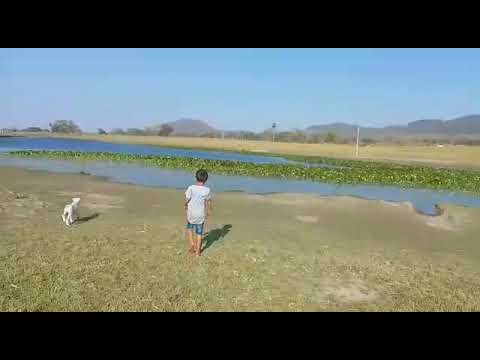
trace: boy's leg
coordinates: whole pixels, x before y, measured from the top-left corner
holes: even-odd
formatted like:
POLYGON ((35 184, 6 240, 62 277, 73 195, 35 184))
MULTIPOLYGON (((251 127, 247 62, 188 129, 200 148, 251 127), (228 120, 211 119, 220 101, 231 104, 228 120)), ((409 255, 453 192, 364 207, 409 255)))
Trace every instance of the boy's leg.
POLYGON ((202 243, 202 235, 198 234, 196 234, 196 255, 199 256, 200 256, 201 249, 202 243))
POLYGON ((199 256, 200 256, 202 243, 203 233, 203 224, 200 224, 196 226, 196 255, 199 256))
POLYGON ((187 234, 189 242, 189 252, 194 252, 194 245, 193 230, 191 228, 187 228, 187 234))

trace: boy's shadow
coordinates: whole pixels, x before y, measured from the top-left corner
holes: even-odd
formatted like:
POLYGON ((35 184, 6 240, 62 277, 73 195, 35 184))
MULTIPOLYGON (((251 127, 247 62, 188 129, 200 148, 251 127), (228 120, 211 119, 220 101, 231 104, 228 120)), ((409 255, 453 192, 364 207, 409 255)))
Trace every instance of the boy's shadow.
POLYGON ((89 216, 80 217, 75 221, 80 224, 83 223, 84 223, 96 218, 101 214, 97 212, 89 216))
POLYGON ((203 240, 203 244, 202 252, 209 248, 215 242, 226 236, 229 232, 232 227, 232 225, 228 224, 220 228, 213 229, 207 232, 203 240))

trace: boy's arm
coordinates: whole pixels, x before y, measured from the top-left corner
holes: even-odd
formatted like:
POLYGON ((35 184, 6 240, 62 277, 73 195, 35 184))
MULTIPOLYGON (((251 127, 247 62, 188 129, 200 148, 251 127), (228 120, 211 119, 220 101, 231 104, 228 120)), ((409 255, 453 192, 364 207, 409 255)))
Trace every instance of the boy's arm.
POLYGON ((186 199, 186 201, 184 205, 185 209, 186 211, 188 207, 188 205, 189 201, 190 203, 191 197, 191 189, 192 188, 188 187, 185 193, 186 199))
POLYGON ((212 209, 212 203, 211 199, 207 199, 205 203, 206 216, 209 217, 211 215, 212 209))
POLYGON ((190 202, 191 198, 190 198, 188 199, 187 199, 184 205, 185 212, 185 216, 187 220, 188 223, 188 203, 190 202))

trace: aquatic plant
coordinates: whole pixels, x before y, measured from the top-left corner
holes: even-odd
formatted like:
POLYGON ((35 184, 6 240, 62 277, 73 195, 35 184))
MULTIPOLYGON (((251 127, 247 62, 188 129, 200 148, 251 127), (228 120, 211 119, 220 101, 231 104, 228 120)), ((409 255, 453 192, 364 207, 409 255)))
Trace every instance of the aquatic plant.
MULTIPOLYGON (((480 193, 480 171, 439 168, 415 165, 403 165, 381 162, 327 159, 323 160, 324 164, 339 166, 340 167, 309 167, 298 164, 255 164, 236 161, 210 160, 197 158, 130 154, 120 153, 95 152, 57 151, 16 151, 9 154, 24 157, 36 157, 81 160, 92 160, 132 162, 140 162, 149 166, 194 171, 200 168, 205 168, 211 173, 225 175, 252 176, 297 179, 330 183, 391 185, 406 188, 426 188, 439 190, 460 191, 480 193)), ((321 159, 317 159, 316 163, 323 163, 321 159)))

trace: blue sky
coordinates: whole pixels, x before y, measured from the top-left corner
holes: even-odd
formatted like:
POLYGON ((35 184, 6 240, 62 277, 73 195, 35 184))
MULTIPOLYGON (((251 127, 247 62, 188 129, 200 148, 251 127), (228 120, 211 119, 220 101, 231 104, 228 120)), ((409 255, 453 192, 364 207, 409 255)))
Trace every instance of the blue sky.
POLYGON ((276 121, 280 129, 303 128, 309 125, 336 122, 358 123, 365 126, 379 126, 405 123, 424 118, 448 119, 467 114, 480 113, 480 49, 0 49, 0 126, 36 126, 47 127, 49 122, 60 119, 73 119, 85 131, 92 131, 99 127, 142 127, 186 117, 204 119, 217 128, 263 130, 276 121))

